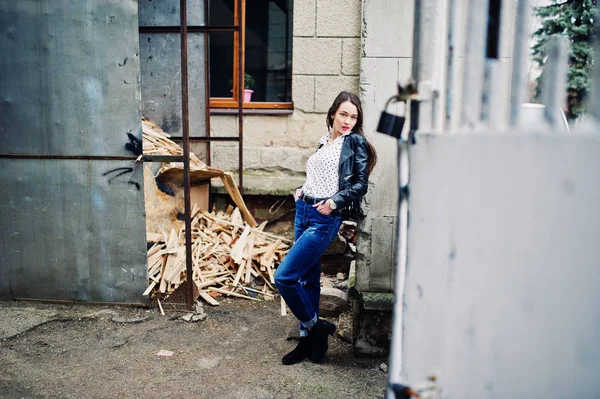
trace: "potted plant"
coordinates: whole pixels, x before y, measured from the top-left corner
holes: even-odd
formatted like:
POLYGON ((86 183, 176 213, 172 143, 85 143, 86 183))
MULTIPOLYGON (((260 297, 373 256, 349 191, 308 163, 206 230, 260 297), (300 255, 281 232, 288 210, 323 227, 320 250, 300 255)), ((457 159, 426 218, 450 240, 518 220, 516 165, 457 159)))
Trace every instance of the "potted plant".
POLYGON ((252 76, 253 75, 247 74, 249 73, 244 73, 244 102, 250 102, 253 91, 252 89, 254 86, 255 82, 252 76))
MULTIPOLYGON (((247 73, 244 73, 244 97, 243 102, 250 102, 253 91, 252 89, 254 86, 255 82, 253 76, 247 73)), ((233 79, 229 80, 229 88, 233 87, 233 79)), ((233 90, 230 91, 233 92, 233 90)))

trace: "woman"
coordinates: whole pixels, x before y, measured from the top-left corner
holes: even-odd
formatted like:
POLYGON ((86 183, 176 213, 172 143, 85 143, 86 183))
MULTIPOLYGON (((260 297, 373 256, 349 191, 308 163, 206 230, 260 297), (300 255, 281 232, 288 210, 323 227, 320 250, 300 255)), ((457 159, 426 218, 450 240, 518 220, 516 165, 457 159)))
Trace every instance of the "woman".
POLYGON ((296 204, 296 212, 294 228, 295 243, 278 268, 275 274, 275 282, 279 292, 296 318, 300 321, 300 340, 296 348, 282 358, 282 363, 288 365, 297 363, 307 358, 316 363, 321 362, 328 348, 328 335, 333 335, 336 328, 333 324, 318 318, 321 268, 320 257, 337 235, 342 221, 341 209, 350 210, 356 212, 359 208, 361 199, 367 193, 368 177, 376 162, 376 151, 365 137, 362 130, 363 114, 360 100, 355 94, 343 91, 337 96, 327 114, 328 133, 321 138, 318 149, 307 161, 306 182, 293 193, 296 204))

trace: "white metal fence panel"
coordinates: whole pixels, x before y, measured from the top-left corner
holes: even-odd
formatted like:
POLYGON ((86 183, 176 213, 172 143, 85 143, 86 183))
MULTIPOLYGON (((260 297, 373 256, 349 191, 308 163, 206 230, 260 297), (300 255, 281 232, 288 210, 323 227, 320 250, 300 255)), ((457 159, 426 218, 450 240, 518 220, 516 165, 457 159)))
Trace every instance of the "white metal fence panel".
MULTIPOLYGON (((550 51, 543 105, 532 110, 523 107, 530 4, 526 1, 516 3, 512 73, 499 72, 499 64, 485 57, 486 2, 450 0, 448 41, 448 84, 431 87, 432 76, 416 73, 420 104, 418 126, 413 121, 412 130, 416 135, 416 144, 401 140, 399 159, 401 193, 399 208, 399 228, 395 314, 389 383, 420 384, 433 374, 444 398, 562 397, 595 398, 600 396, 600 345, 600 295, 595 278, 600 260, 600 186, 597 181, 600 162, 600 65, 595 65, 589 117, 582 123, 569 129, 560 110, 564 106, 568 45, 564 40, 555 40, 550 51), (434 122, 421 120, 444 114, 444 131, 433 131, 434 122), (467 13, 466 35, 457 24, 462 9, 467 13), (439 105, 433 100, 442 89, 447 91, 439 105), (465 59, 456 55, 456 48, 466 48, 465 59), (510 95, 503 94, 502 87, 511 87, 510 95)), ((439 47, 421 48, 415 49, 415 59, 427 59, 439 47)), ((419 8, 429 2, 416 0, 415 34, 418 35, 419 8)))

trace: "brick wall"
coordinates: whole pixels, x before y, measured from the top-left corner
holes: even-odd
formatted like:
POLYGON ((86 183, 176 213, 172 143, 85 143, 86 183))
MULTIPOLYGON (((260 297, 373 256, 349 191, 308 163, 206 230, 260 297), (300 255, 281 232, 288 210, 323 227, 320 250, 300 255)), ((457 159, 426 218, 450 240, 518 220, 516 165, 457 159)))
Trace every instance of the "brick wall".
MULTIPOLYGON (((318 140, 326 132, 325 115, 335 96, 342 90, 358 92, 360 71, 362 6, 360 0, 304 0, 294 2, 293 31, 293 67, 292 96, 295 111, 290 115, 244 115, 244 192, 258 194, 284 194, 303 182, 306 160, 313 152, 318 140)), ((212 143, 211 148, 212 165, 230 171, 237 172, 238 162, 238 143, 212 143)), ((237 115, 211 115, 211 136, 237 136, 238 125, 237 115)))
POLYGON ((327 111, 335 95, 342 90, 358 91, 360 67, 361 2, 356 0, 308 0, 300 2, 295 2, 294 19, 293 68, 293 95, 296 108, 301 111, 322 113, 327 111))

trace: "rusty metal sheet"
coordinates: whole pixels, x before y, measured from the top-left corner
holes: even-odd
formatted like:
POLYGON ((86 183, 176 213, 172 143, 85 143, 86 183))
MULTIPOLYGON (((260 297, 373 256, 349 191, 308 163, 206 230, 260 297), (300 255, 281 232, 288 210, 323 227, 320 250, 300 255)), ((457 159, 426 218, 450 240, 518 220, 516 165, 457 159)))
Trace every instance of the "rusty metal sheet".
MULTIPOLYGON (((140 34, 140 56, 142 103, 142 114, 153 121, 165 131, 176 136, 182 136, 181 97, 181 85, 180 38, 179 33, 140 34)), ((204 33, 188 33, 188 72, 190 137, 202 137, 206 135, 205 56, 204 33)))
POLYGON ((147 279, 143 178, 141 167, 136 171, 131 161, 44 160, 0 159, 0 181, 3 191, 0 207, 0 223, 2 227, 0 235, 0 297, 139 303, 146 302, 142 294, 148 283, 147 279))
POLYGON ((2 142, 2 153, 72 155, 129 155, 123 145, 129 132, 141 138, 139 102, 139 52, 137 26, 137 3, 109 0, 105 1, 23 0, 16 2, 0 2, 0 47, 3 53, 0 59, 0 130, 2 142))

